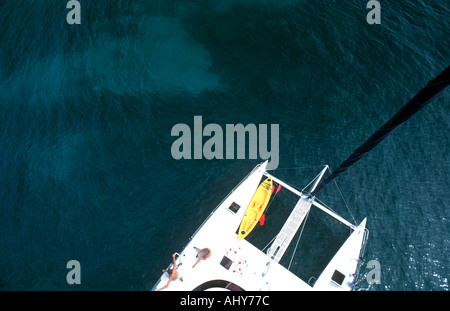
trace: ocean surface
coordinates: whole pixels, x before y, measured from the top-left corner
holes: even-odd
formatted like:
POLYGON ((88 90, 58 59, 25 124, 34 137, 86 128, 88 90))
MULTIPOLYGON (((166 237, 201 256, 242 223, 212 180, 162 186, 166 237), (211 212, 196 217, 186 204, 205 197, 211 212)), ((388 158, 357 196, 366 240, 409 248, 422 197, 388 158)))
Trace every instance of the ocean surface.
MULTIPOLYGON (((263 159, 204 159, 174 159, 170 149, 177 137, 171 135, 172 127, 183 122, 193 130, 195 116, 202 116, 203 124, 252 124, 279 124, 279 166, 271 173, 302 189, 327 164, 335 168, 430 80, 450 65, 450 2, 442 0, 406 1, 381 1, 381 24, 367 24, 367 0, 334 1, 278 0, 194 0, 80 1, 81 24, 68 25, 66 1, 42 0, 31 1, 1 0, 0 11, 0 290, 150 290, 171 260, 172 253, 181 251, 199 225, 244 176, 263 159), (81 284, 67 284, 68 261, 77 260, 81 267, 81 284)), ((450 264, 450 94, 449 89, 402 126, 357 164, 319 194, 319 199, 353 223, 367 219, 370 236, 354 289, 377 291, 449 290, 450 264), (380 283, 369 284, 366 277, 372 269, 366 265, 374 259, 380 263, 380 283)), ((305 263, 325 258, 307 250, 323 245, 323 237, 342 234, 342 228, 311 212, 292 265, 306 279, 305 263)), ((281 192, 265 221, 278 226, 284 222, 277 214, 289 211, 289 197, 281 192)), ((257 232, 253 236, 256 244, 265 244, 257 232)))

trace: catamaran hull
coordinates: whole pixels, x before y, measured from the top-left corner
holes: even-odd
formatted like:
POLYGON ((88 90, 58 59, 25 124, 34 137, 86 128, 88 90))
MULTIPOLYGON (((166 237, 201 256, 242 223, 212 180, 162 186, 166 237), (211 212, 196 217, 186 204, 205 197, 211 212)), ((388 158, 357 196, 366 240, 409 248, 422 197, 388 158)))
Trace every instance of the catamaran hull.
MULTIPOLYGON (((263 177, 268 174, 266 170, 267 161, 257 167, 249 174, 241 182, 217 207, 194 234, 184 249, 179 255, 176 262, 179 275, 183 280, 172 281, 166 290, 179 291, 204 290, 243 290, 254 291, 265 290, 286 291, 319 290, 350 290, 353 283, 361 248, 366 236, 365 219, 359 226, 351 225, 353 232, 322 273, 316 280, 315 284, 309 284, 280 264, 278 260, 273 258, 250 243, 246 239, 238 240, 236 232, 245 213, 245 208, 249 204, 263 177), (209 248, 211 255, 193 268, 198 260, 197 256, 199 248, 209 248), (338 278, 334 277, 336 271, 345 277, 338 278)), ((170 276, 165 272, 152 289, 157 290, 166 285, 170 276)), ((284 186, 289 189, 289 185, 285 185, 282 181, 276 180, 284 186)), ((300 200, 307 199, 300 192, 300 200)))

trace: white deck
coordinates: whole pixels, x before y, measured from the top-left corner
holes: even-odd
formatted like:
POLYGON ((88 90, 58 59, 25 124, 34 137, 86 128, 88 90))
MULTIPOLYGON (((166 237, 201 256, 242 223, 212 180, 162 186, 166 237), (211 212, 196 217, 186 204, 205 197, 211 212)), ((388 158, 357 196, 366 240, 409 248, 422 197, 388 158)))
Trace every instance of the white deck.
MULTIPOLYGON (((286 291, 290 290, 335 289, 350 289, 351 278, 351 274, 356 270, 356 265, 363 236, 364 228, 358 228, 342 247, 339 252, 344 259, 334 258, 318 279, 314 287, 312 287, 245 240, 238 241, 236 233, 246 209, 263 176, 267 162, 254 170, 216 209, 194 235, 177 260, 177 271, 183 280, 172 281, 166 290, 179 291, 190 291, 209 281, 218 280, 230 282, 248 291, 271 290, 286 291), (337 268, 347 276, 344 284, 340 287, 329 281, 332 273, 337 268), (197 251, 193 248, 210 248, 211 255, 208 259, 201 261, 195 268, 191 268, 197 261, 197 251), (220 263, 225 256, 232 260, 231 266, 227 269, 220 263), (235 214, 227 208, 234 202, 240 205, 240 209, 235 214), (350 261, 347 255, 351 253, 353 257, 350 261), (354 235, 358 232, 363 233, 354 235)), ((169 276, 165 272, 153 289, 156 290, 166 285, 169 276)))

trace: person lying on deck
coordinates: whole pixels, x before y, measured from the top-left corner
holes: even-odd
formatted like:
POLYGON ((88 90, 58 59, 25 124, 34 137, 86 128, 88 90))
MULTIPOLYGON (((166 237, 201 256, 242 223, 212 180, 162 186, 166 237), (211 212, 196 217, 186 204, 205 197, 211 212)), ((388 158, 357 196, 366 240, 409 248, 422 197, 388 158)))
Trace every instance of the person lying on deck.
POLYGON ((194 249, 198 252, 196 256, 196 258, 198 258, 197 262, 194 264, 192 268, 196 268, 195 267, 201 260, 205 260, 211 256, 211 250, 208 248, 206 248, 200 249, 194 246, 194 249))
POLYGON ((157 290, 160 291, 168 287, 172 280, 175 280, 179 278, 182 282, 184 278, 180 277, 176 269, 177 265, 176 266, 175 254, 172 255, 173 261, 173 267, 167 270, 163 269, 162 271, 163 273, 167 272, 169 275, 169 280, 165 286, 157 290))

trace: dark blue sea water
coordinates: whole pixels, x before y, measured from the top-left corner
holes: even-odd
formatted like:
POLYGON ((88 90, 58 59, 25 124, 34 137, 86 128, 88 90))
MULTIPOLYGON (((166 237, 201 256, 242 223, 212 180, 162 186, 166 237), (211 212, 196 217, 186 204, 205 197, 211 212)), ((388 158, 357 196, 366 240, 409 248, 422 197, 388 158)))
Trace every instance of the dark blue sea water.
MULTIPOLYGON (((172 127, 181 122, 193 127, 194 116, 203 116, 203 124, 279 124, 279 169, 273 173, 302 188, 328 163, 333 169, 428 82, 450 64, 450 6, 447 0, 405 1, 381 1, 381 25, 369 25, 366 21, 366 0, 336 1, 272 0, 219 0, 81 1, 81 25, 68 25, 66 1, 41 0, 31 1, 0 1, 0 290, 150 290, 176 251, 181 251, 191 235, 227 193, 262 159, 176 160, 171 155, 172 127), (68 285, 66 263, 75 258, 81 265, 81 285, 68 285)), ((450 98, 448 89, 337 180, 348 206, 348 210, 334 184, 325 189, 318 197, 343 216, 358 222, 368 216, 369 240, 355 290, 449 290, 450 262, 450 148, 450 98), (369 260, 378 260, 381 270, 381 284, 369 284, 365 278, 369 260)), ((310 245, 323 234, 333 234, 333 229, 312 229, 316 236, 300 242, 299 247, 310 245)), ((281 223, 269 215, 266 221, 281 223)))

